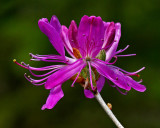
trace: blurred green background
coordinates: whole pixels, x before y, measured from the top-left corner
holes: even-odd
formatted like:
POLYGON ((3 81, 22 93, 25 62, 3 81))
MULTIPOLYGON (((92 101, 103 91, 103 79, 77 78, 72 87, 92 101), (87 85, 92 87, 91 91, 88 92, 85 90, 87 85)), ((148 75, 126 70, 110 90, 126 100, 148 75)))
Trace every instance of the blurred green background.
POLYGON ((39 19, 45 17, 50 20, 52 15, 56 15, 62 24, 69 26, 71 20, 74 19, 78 24, 83 14, 101 16, 104 21, 109 21, 120 22, 122 25, 122 35, 118 49, 123 48, 129 44, 129 49, 124 53, 136 53, 138 56, 131 57, 119 58, 116 65, 128 71, 134 71, 144 66, 147 68, 139 74, 144 81, 143 84, 146 85, 147 89, 143 94, 132 89, 126 96, 122 95, 116 89, 105 84, 101 94, 106 102, 112 103, 113 107, 113 111, 122 124, 127 128, 160 128, 160 66, 159 68, 160 43, 159 39, 160 35, 160 4, 159 0, 124 0, 120 1, 112 0, 100 0, 96 1, 82 0, 50 0, 46 1, 42 0, 0 0, 0 82, 0 128, 52 128, 101 128, 105 127, 110 128, 116 127, 100 106, 95 99, 89 99, 85 98, 82 88, 77 84, 74 89, 70 87, 72 81, 69 81, 63 84, 64 98, 51 110, 46 110, 42 111, 41 107, 45 102, 48 95, 49 91, 45 90, 43 86, 39 87, 35 87, 24 78, 23 74, 29 72, 13 63, 12 61, 15 57, 18 62, 24 61, 24 62, 29 63, 33 66, 41 66, 46 64, 39 62, 29 62, 30 57, 28 53, 39 54, 54 54, 56 52, 46 37, 39 29, 37 23, 39 19))

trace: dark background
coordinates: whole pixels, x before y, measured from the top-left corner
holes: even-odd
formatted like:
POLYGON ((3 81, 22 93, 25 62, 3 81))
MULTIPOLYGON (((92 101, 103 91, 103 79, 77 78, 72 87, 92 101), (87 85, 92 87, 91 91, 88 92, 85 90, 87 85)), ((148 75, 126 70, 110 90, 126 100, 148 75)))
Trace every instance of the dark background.
POLYGON ((118 49, 123 48, 129 44, 130 48, 124 53, 136 53, 138 56, 131 57, 119 58, 116 65, 128 71, 135 71, 144 66, 147 68, 139 74, 144 82, 142 84, 146 85, 147 89, 143 94, 132 89, 126 96, 119 93, 116 89, 109 86, 106 83, 101 93, 105 101, 113 104, 113 111, 122 124, 127 128, 160 128, 160 69, 159 64, 160 43, 159 39, 160 31, 160 4, 159 0, 109 0, 100 0, 96 1, 82 0, 32 0, 21 1, 23 0, 1 0, 0 3, 0 128, 65 128, 101 128, 105 127, 110 128, 116 127, 100 106, 95 99, 89 99, 85 98, 82 88, 77 84, 74 89, 70 87, 72 81, 69 81, 63 84, 64 98, 51 110, 46 110, 42 111, 40 108, 45 102, 48 95, 49 91, 45 90, 43 86, 39 87, 35 87, 24 78, 23 74, 28 71, 14 64, 12 60, 16 58, 19 62, 23 61, 29 63, 33 66, 39 66, 46 65, 42 62, 29 62, 30 57, 28 53, 39 54, 52 54, 56 53, 46 36, 39 30, 37 23, 39 19, 45 17, 50 20, 52 15, 56 15, 62 24, 69 26, 71 20, 74 19, 78 25, 82 15, 92 15, 101 16, 104 21, 109 21, 120 22, 122 25, 122 35, 118 49))

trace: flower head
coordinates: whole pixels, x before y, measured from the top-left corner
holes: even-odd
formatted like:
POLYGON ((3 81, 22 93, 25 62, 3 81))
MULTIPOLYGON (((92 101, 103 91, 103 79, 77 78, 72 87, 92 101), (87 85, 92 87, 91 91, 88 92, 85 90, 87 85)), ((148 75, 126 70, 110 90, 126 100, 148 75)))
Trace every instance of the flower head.
POLYGON ((118 57, 132 56, 136 54, 120 55, 118 54, 122 52, 128 48, 129 46, 123 49, 117 50, 118 45, 121 35, 121 23, 107 22, 102 21, 101 17, 89 16, 91 17, 85 16, 82 17, 78 28, 74 20, 71 21, 69 28, 63 25, 62 26, 56 16, 53 16, 49 22, 46 18, 39 19, 38 23, 40 30, 46 35, 53 46, 57 51, 60 55, 38 55, 30 54, 33 61, 58 62, 62 64, 48 66, 39 68, 31 67, 30 65, 23 62, 21 64, 14 60, 14 62, 24 68, 28 69, 33 76, 41 78, 36 80, 25 74, 26 79, 36 86, 44 85, 46 89, 50 89, 50 93, 47 99, 46 104, 43 105, 42 110, 46 108, 51 110, 56 104, 64 95, 61 86, 65 81, 69 80, 73 80, 73 84, 71 86, 73 87, 75 83, 79 83, 84 89, 84 93, 87 98, 93 98, 95 93, 101 91, 104 85, 106 79, 110 86, 117 88, 122 94, 119 88, 129 91, 132 88, 138 91, 142 92, 146 90, 145 86, 140 84, 141 81, 138 82, 132 79, 130 76, 139 76, 137 73, 144 69, 144 67, 139 70, 135 72, 128 72, 118 67, 114 66, 116 62, 118 57), (35 71, 49 71, 41 75, 38 75, 32 72, 35 71), (65 56, 65 49, 69 53, 70 57, 65 56), (110 61, 112 58, 116 59, 112 62, 110 61), (108 82, 112 81, 113 85, 108 82))

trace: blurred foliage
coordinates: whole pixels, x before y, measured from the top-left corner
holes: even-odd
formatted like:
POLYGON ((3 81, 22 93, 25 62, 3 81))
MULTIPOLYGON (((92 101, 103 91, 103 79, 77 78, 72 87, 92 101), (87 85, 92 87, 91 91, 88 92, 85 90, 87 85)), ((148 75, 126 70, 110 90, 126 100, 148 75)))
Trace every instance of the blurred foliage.
POLYGON ((147 68, 140 73, 144 81, 143 83, 147 88, 146 92, 142 93, 132 90, 125 96, 119 93, 116 89, 111 87, 106 84, 101 93, 106 102, 111 102, 113 106, 113 111, 125 127, 130 128, 160 128, 160 80, 159 76, 160 70, 159 50, 160 46, 159 39, 160 31, 160 4, 159 0, 101 0, 97 1, 81 0, 50 0, 46 1, 40 0, 1 0, 0 3, 0 52, 0 101, 0 128, 35 128, 33 127, 46 128, 73 128, 90 127, 94 128, 107 127, 116 127, 106 115, 95 99, 87 99, 83 94, 83 89, 77 84, 74 88, 70 88, 71 82, 69 81, 63 84, 63 88, 65 95, 63 99, 56 105, 54 109, 41 111, 40 108, 44 104, 49 92, 42 87, 35 87, 24 78, 23 75, 27 71, 14 64, 12 61, 15 57, 19 62, 23 61, 34 66, 41 66, 44 64, 40 62, 29 62, 30 57, 29 57, 28 53, 41 54, 52 54, 56 52, 46 37, 39 29, 37 23, 40 18, 46 17, 50 19, 52 15, 56 15, 62 24, 69 26, 71 20, 74 19, 78 24, 83 14, 101 16, 103 20, 108 21, 120 22, 122 25, 122 37, 120 41, 119 48, 124 48, 128 43, 131 47, 124 53, 136 53, 138 56, 125 58, 119 58, 116 65, 128 71, 134 71, 144 66, 147 68))

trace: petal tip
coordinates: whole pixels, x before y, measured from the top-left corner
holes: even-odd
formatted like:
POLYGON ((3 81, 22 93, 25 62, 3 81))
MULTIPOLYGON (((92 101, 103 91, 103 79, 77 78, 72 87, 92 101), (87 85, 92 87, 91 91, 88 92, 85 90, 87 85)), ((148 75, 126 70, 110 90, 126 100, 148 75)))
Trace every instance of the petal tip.
POLYGON ((75 20, 73 20, 72 19, 71 24, 76 24, 75 20))
POLYGON ((136 91, 142 92, 146 91, 146 87, 145 86, 141 89, 140 89, 136 91))
POLYGON ((121 23, 119 22, 118 21, 115 25, 116 27, 121 28, 121 23))
POLYGON ((50 23, 49 22, 47 18, 41 18, 43 19, 39 19, 38 24, 44 22, 50 23))
POLYGON ((46 108, 46 106, 44 104, 41 109, 41 110, 45 110, 46 108))
POLYGON ((42 110, 48 109, 52 109, 54 107, 48 106, 47 108, 46 104, 44 104, 41 109, 42 110))
POLYGON ((57 20, 58 19, 56 15, 54 15, 50 18, 53 20, 57 20))
POLYGON ((131 89, 131 87, 129 85, 128 87, 124 89, 127 91, 130 91, 131 89))

